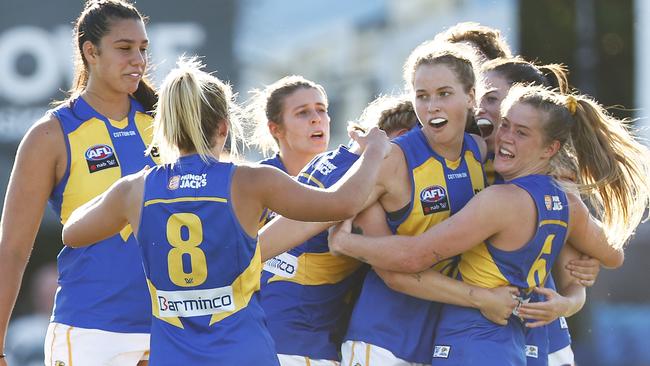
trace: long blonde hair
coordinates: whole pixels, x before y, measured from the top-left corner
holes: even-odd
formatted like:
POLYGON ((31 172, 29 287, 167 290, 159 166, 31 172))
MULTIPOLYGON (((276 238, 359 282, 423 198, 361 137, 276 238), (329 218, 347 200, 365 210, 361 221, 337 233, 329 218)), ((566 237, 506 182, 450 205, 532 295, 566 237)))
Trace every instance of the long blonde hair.
MULTIPOLYGON (((504 103, 504 109, 516 102, 524 103, 540 111, 543 123, 543 134, 547 143, 558 140, 563 148, 566 144, 571 147, 577 161, 577 187, 590 204, 596 216, 603 221, 610 244, 618 248, 623 247, 643 218, 650 201, 650 151, 636 139, 631 132, 630 121, 616 119, 594 100, 582 95, 565 95, 537 86, 527 86, 515 85, 511 89, 504 103)), ((555 154, 564 160, 567 155, 555 154)), ((555 166, 562 164, 559 160, 555 166)))
POLYGON ((230 140, 230 154, 236 156, 238 143, 242 140, 242 129, 238 119, 238 108, 234 100, 230 86, 212 75, 203 71, 204 65, 195 57, 189 58, 181 57, 177 63, 177 67, 170 72, 162 83, 159 101, 156 108, 154 123, 154 136, 152 146, 157 146, 163 163, 173 163, 178 159, 181 150, 186 151, 196 151, 206 163, 211 158, 219 158, 211 151, 215 135, 218 131, 219 124, 225 123, 229 124, 228 132, 230 140))

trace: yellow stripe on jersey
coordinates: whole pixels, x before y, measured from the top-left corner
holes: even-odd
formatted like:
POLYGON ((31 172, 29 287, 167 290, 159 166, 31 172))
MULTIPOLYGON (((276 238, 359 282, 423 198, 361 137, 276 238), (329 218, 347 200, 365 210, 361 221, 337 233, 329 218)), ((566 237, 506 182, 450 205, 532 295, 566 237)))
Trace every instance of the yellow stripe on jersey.
MULTIPOLYGON (((151 145, 153 138, 153 132, 152 117, 145 113, 140 112, 136 112, 134 119, 138 132, 146 147, 148 147, 151 145)), ((160 164, 160 158, 157 156, 150 156, 156 164, 160 164)))
POLYGON ((458 269, 462 276, 463 281, 473 285, 485 288, 494 288, 510 284, 509 282, 501 272, 494 261, 485 243, 481 243, 468 251, 464 252, 458 265, 458 269))
POLYGON ((324 184, 321 182, 316 178, 309 174, 303 172, 299 174, 299 177, 301 177, 305 178, 311 182, 315 184, 320 188, 325 188, 324 184))
POLYGON ((167 199, 155 199, 146 201, 144 204, 145 208, 150 205, 162 203, 190 202, 195 201, 211 201, 215 202, 226 203, 227 199, 219 197, 177 197, 179 198, 167 199))
POLYGON ((247 306, 254 292, 259 291, 260 287, 262 266, 261 257, 261 253, 259 243, 256 243, 256 249, 249 265, 237 278, 231 285, 233 292, 233 302, 235 306, 234 310, 228 312, 224 312, 213 314, 209 324, 211 325, 237 312, 247 306))
POLYGON ((296 274, 293 278, 288 278, 276 275, 269 279, 268 283, 279 281, 285 281, 297 283, 301 285, 316 285, 335 284, 340 282, 356 271, 363 264, 354 258, 344 256, 335 256, 328 252, 326 253, 304 253, 299 256, 296 274))
POLYGON ((559 220, 543 220, 539 223, 539 227, 543 226, 544 225, 558 225, 567 228, 568 226, 568 225, 565 221, 559 220))
POLYGON ((126 242, 129 237, 133 232, 131 225, 130 224, 126 226, 125 226, 119 233, 122 239, 122 240, 126 242))
POLYGON ((432 157, 413 170, 414 185, 413 202, 413 207, 409 216, 405 221, 398 226, 397 231, 397 235, 404 235, 415 236, 422 233, 432 226, 449 217, 449 211, 447 210, 426 215, 424 215, 421 201, 419 197, 420 192, 426 188, 432 185, 432 182, 443 187, 446 193, 448 191, 443 167, 439 161, 432 157))
MULTIPOLYGON (((90 173, 85 157, 85 153, 89 146, 104 144, 110 146, 115 151, 111 138, 104 122, 96 118, 92 118, 84 123, 76 130, 68 134, 70 148, 69 177, 63 195, 61 210, 61 222, 65 223, 73 211, 78 207, 107 190, 110 186, 122 176, 121 167, 106 169, 90 173)), ((116 158, 119 164, 119 158, 116 153, 116 158)))
POLYGON ((465 159, 470 177, 475 194, 485 188, 486 184, 483 173, 483 167, 481 163, 474 158, 474 154, 470 151, 465 151, 465 159))
POLYGON ((119 121, 108 118, 110 124, 114 127, 118 129, 124 129, 128 124, 128 116, 119 121))

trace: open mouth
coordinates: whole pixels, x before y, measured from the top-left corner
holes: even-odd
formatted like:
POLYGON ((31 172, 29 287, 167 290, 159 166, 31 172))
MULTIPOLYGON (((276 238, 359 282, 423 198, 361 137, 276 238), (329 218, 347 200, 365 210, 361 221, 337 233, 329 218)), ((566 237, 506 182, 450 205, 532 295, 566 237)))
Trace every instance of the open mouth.
POLYGON ((438 117, 439 118, 434 118, 428 121, 428 124, 436 128, 440 128, 447 124, 448 120, 444 118, 438 117))
POLYGON ((515 157, 515 156, 513 153, 506 149, 502 147, 498 149, 499 156, 506 159, 511 159, 515 157))
POLYGON ((318 131, 313 133, 310 135, 311 138, 320 139, 324 138, 324 132, 322 131, 318 131))
POLYGON ((480 118, 476 120, 476 124, 478 127, 480 131, 482 137, 486 137, 490 135, 494 130, 494 125, 491 120, 490 120, 486 118, 480 118))

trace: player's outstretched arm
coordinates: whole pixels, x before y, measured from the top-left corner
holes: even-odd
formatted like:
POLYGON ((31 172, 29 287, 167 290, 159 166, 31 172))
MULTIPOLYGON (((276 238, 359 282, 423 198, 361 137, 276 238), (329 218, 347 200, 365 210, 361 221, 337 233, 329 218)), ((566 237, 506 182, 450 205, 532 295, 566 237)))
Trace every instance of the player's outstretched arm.
POLYGON ((494 207, 498 207, 498 203, 512 201, 510 194, 512 189, 500 185, 489 187, 472 198, 464 208, 457 213, 419 235, 415 236, 392 235, 372 238, 351 233, 349 225, 339 224, 330 232, 329 239, 330 251, 350 256, 366 262, 374 266, 393 271, 413 273, 421 272, 437 262, 454 256, 472 248, 499 231, 504 226, 508 225, 508 220, 502 216, 492 214, 494 207))
POLYGON ((0 266, 3 274, 0 283, 0 353, 4 353, 4 341, 9 320, 20 286, 23 274, 34 244, 35 238, 41 222, 48 198, 56 184, 63 174, 67 163, 66 152, 62 132, 56 119, 46 117, 34 125, 27 133, 19 146, 8 186, 0 223, 0 266))

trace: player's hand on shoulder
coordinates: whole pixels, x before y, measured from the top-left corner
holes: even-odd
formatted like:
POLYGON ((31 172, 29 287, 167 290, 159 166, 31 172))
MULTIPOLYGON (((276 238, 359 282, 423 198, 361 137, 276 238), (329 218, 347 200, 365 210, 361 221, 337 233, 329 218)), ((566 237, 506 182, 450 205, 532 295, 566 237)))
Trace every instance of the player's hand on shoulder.
POLYGON ((385 132, 376 127, 373 127, 364 133, 356 129, 349 129, 348 133, 350 137, 359 144, 362 150, 371 149, 375 149, 384 158, 388 155, 391 149, 391 144, 385 132))
POLYGON ((577 279, 582 286, 589 287, 593 286, 598 275, 600 270, 601 264, 597 259, 587 256, 589 255, 582 254, 580 259, 576 259, 572 260, 566 265, 566 269, 570 271, 571 276, 577 279))

